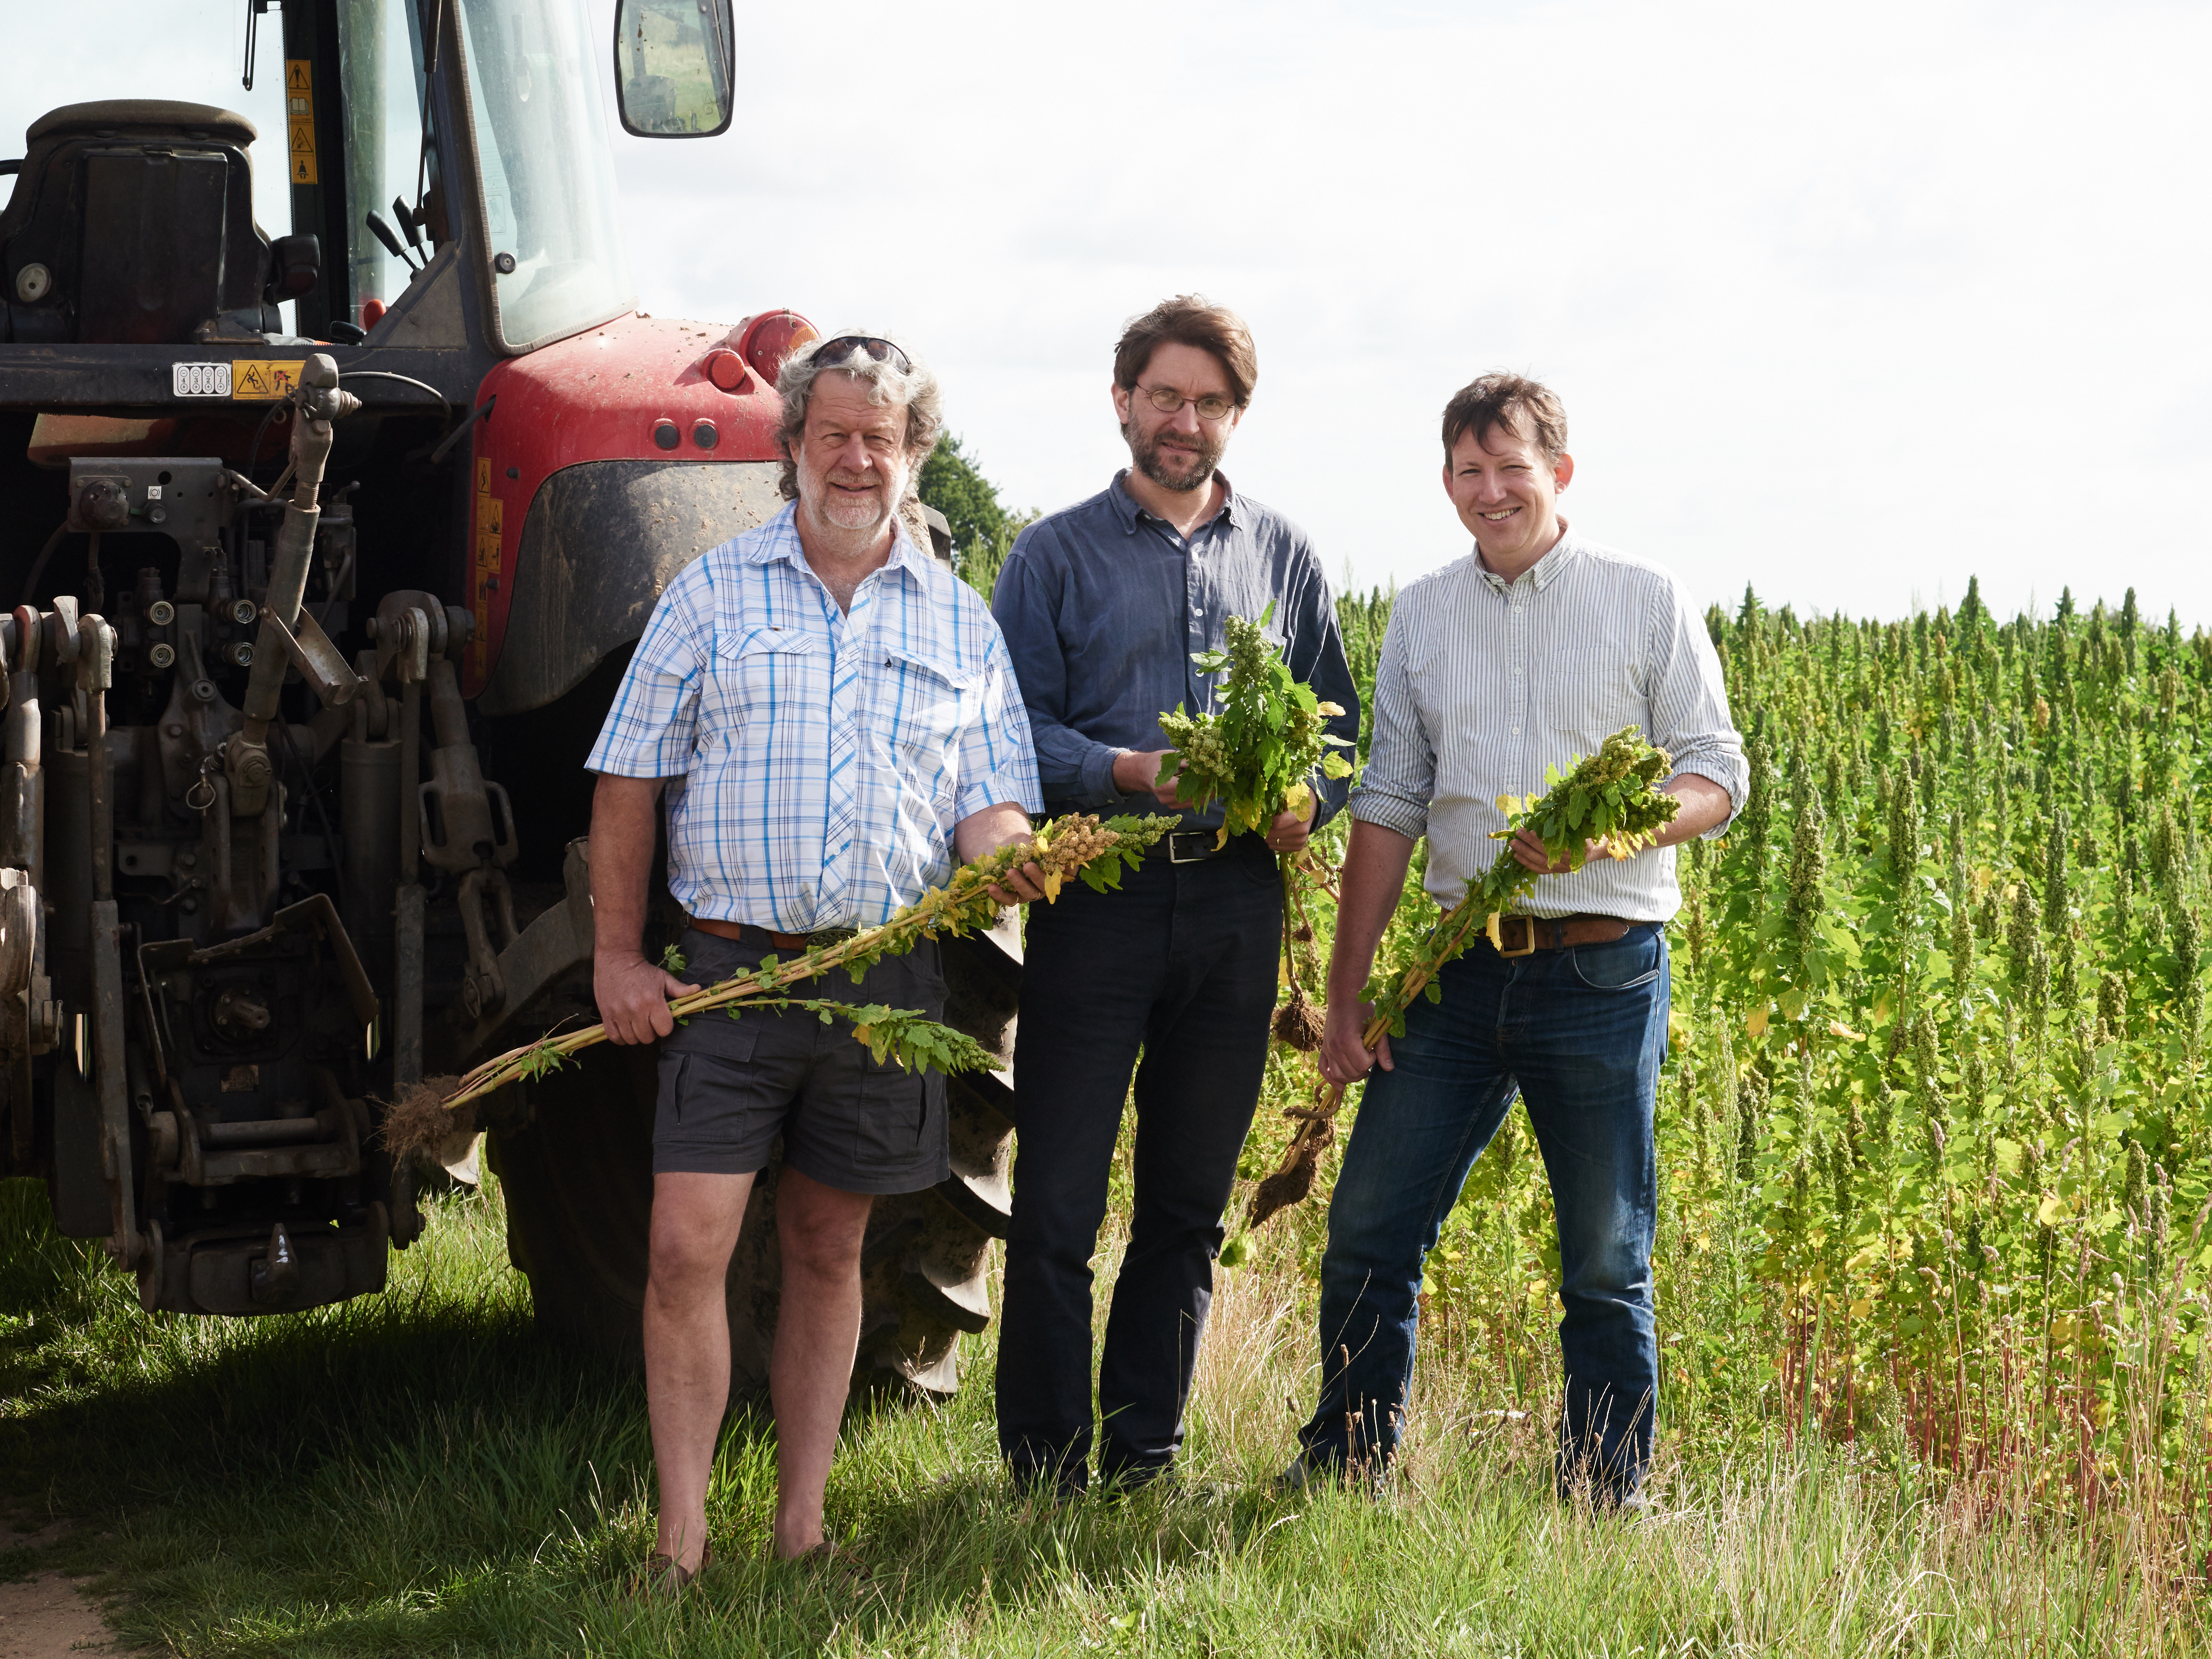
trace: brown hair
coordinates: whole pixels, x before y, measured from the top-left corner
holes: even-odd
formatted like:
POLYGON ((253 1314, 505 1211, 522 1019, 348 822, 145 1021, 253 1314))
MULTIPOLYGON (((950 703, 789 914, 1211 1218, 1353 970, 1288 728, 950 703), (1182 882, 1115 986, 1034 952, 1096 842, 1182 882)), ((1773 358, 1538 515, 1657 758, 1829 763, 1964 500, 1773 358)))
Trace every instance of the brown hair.
POLYGON ((1115 384, 1126 391, 1134 387, 1158 345, 1173 343, 1188 345, 1208 352, 1220 363, 1239 408, 1248 404, 1257 380, 1256 351, 1249 327, 1237 313, 1195 295, 1180 295, 1164 301, 1127 324, 1115 350, 1114 374, 1115 384))
POLYGON ((1493 428, 1501 427, 1533 442, 1547 461, 1555 463, 1567 450, 1568 429, 1564 407, 1555 392, 1534 380, 1505 371, 1495 371, 1480 376, 1454 394, 1443 412, 1442 438, 1447 467, 1458 439, 1471 430, 1481 443, 1493 428))

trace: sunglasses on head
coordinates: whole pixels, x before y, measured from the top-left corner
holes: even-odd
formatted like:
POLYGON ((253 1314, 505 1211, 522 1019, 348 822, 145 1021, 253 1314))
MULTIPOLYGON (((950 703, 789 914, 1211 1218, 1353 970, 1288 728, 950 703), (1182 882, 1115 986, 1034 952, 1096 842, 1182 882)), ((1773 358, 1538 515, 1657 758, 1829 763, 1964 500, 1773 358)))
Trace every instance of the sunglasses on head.
POLYGON ((814 361, 826 367, 839 367, 848 362, 854 350, 861 352, 876 362, 888 362, 901 374, 911 373, 911 362, 904 352, 893 342, 877 337, 843 335, 823 343, 813 353, 814 361))

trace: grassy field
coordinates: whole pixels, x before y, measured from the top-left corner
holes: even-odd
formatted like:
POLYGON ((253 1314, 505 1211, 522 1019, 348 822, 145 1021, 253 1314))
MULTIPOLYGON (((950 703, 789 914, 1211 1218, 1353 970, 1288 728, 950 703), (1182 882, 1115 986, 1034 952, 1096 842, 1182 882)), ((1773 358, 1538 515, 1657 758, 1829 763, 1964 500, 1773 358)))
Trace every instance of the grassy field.
POLYGON ((2174 1653, 2203 1645, 2175 1538, 2131 1509, 2057 1523, 2028 1484, 1932 1471, 1899 1439, 1843 1446, 1775 1433, 1676 1439, 1662 1461, 1660 1515, 1632 1524, 1563 1509, 1553 1501, 1546 1424, 1474 1381, 1490 1371, 1447 1330, 1429 1352, 1410 1453, 1383 1504, 1339 1495, 1276 1502, 1264 1480, 1287 1457, 1309 1388, 1306 1283, 1290 1244, 1225 1279, 1199 1383, 1183 1488, 1169 1494, 1037 1510, 1012 1498, 997 1473, 990 1417, 988 1337, 973 1345, 963 1392, 944 1408, 882 1408, 854 1419, 830 1488, 830 1521, 878 1571, 865 1592, 766 1562, 773 1442, 758 1418, 740 1414, 725 1441, 711 1513, 721 1559, 681 1607, 641 1607, 624 1596, 624 1574, 650 1547, 650 1465, 637 1381, 533 1337, 526 1284, 506 1266, 496 1188, 444 1202, 384 1297, 286 1319, 225 1322, 140 1314, 127 1281, 46 1231, 40 1189, 21 1181, 0 1186, 1 1467, 14 1493, 81 1516, 86 1525, 52 1559, 101 1574, 124 1635, 179 1654, 1268 1654, 2174 1653))
MULTIPOLYGON (((1540 1164, 1516 1118, 1482 1159, 1431 1264, 1409 1450, 1382 1501, 1267 1494, 1309 1404, 1322 1205, 1305 1205, 1245 1241, 1215 1303, 1178 1491, 1040 1510, 1014 1499, 996 1473, 989 1394, 993 1333, 971 1342, 956 1400, 856 1414, 830 1487, 830 1522, 877 1569, 866 1591, 766 1563, 772 1431, 741 1413, 726 1439, 711 1515, 721 1560, 680 1608, 636 1606, 623 1584, 650 1546, 650 1468, 638 1381, 533 1337, 526 1284, 506 1266, 497 1188, 445 1200, 381 1298, 258 1322, 149 1317, 92 1249, 52 1238, 37 1186, 0 1182, 0 1484, 83 1522, 64 1562, 103 1571, 125 1633, 185 1653, 1259 1654, 2181 1653, 2203 1650, 2212 1513, 2212 1387, 2205 1353, 2212 1097, 2205 1054, 2204 924, 2212 897, 2212 639, 2105 607, 2000 625, 1971 593, 1962 608, 1894 623, 1801 620, 1754 600, 1707 618, 1751 749, 1757 796, 1729 836, 1685 855, 1671 1054, 1660 1098, 1662 1432, 1655 1516, 1632 1522, 1560 1508, 1551 1497, 1556 1255, 1540 1164)), ((1312 1081, 1305 1060, 1279 1049, 1245 1175, 1267 1169, 1312 1081)), ((1389 600, 1343 602, 1354 667, 1370 679, 1389 600)), ((1433 911, 1413 891, 1385 948, 1403 948, 1433 911)))

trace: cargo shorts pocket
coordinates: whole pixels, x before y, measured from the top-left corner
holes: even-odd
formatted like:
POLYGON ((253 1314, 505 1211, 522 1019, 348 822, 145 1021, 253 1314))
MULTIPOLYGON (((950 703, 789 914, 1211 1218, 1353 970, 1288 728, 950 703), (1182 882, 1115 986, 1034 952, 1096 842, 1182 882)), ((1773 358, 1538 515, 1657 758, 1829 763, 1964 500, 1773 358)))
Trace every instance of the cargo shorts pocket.
POLYGON ((890 1060, 878 1068, 870 1059, 861 1080, 853 1130, 852 1162, 856 1170, 878 1172, 905 1170, 926 1160, 930 1132, 939 1126, 931 1121, 929 1074, 906 1071, 890 1060))

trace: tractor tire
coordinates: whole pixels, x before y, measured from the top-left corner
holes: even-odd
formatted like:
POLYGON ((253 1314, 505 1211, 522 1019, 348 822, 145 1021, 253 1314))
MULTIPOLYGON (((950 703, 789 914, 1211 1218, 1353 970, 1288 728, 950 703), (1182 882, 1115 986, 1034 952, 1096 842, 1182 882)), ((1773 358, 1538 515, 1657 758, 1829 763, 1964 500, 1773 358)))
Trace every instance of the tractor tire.
MULTIPOLYGON (((952 1175, 935 1188, 876 1200, 862 1249, 863 1314, 853 1387, 944 1397, 957 1388, 959 1335, 983 1331, 992 1316, 987 1285, 989 1244, 1008 1232, 1012 1121, 1011 1068, 1021 948, 1012 917, 990 933, 942 941, 948 997, 945 1020, 1000 1057, 1000 1070, 947 1079, 952 1175)), ((641 1316, 652 1192, 650 1151, 659 1051, 602 1044, 580 1054, 581 1064, 531 1083, 526 1122, 491 1129, 489 1148, 507 1201, 510 1260, 530 1279, 538 1328, 549 1336, 608 1350, 635 1363, 641 1357, 641 1316)), ((755 1184, 726 1281, 733 1390, 765 1390, 781 1285, 774 1204, 782 1156, 780 1142, 755 1184)))

